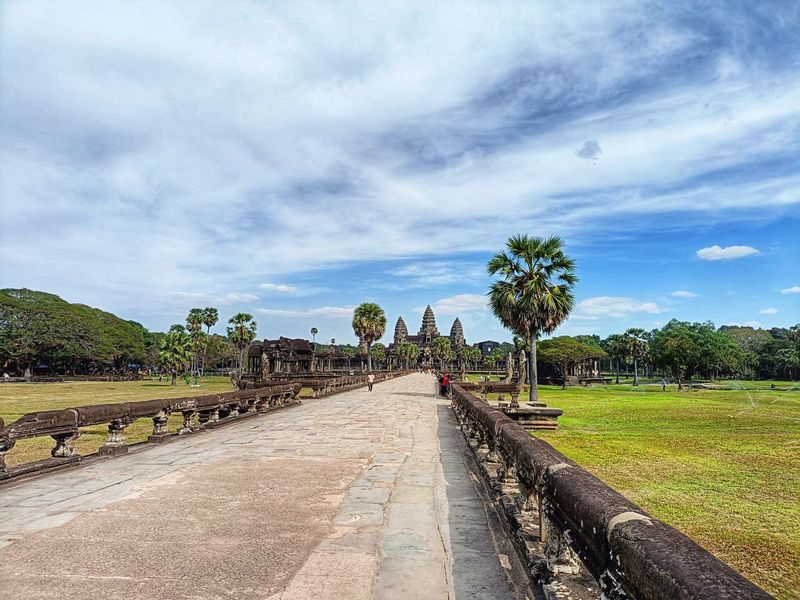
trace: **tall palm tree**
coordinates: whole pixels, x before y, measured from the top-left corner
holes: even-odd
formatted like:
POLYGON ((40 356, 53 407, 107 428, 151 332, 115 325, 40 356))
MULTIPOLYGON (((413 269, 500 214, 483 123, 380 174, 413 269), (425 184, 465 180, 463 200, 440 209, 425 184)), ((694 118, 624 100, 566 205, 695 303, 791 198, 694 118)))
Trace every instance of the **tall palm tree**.
POLYGON ((363 303, 355 309, 352 322, 353 329, 355 334, 366 347, 368 373, 372 372, 372 363, 370 351, 373 343, 382 337, 385 331, 386 323, 386 317, 382 308, 377 303, 363 303))
POLYGON ((313 327, 309 330, 312 336, 312 369, 316 371, 316 347, 315 338, 319 331, 317 327, 313 327))
POLYGON ((243 373, 244 364, 244 352, 255 337, 257 329, 257 323, 253 320, 253 316, 248 313, 236 313, 229 321, 230 326, 226 329, 229 338, 239 352, 239 372, 240 378, 243 373))
POLYGON ((556 236, 545 238, 516 235, 508 240, 505 251, 501 251, 490 260, 487 266, 488 274, 500 277, 491 284, 489 295, 491 309, 504 326, 525 339, 529 356, 530 376, 529 400, 538 401, 536 353, 536 340, 543 333, 551 333, 566 319, 573 307, 574 302, 573 287, 577 281, 574 261, 564 253, 562 239, 556 236))
POLYGON ((191 308, 186 319, 186 328, 190 335, 193 336, 192 351, 193 351, 190 371, 193 375, 197 368, 199 348, 197 344, 197 338, 196 333, 201 332, 203 323, 204 315, 203 309, 197 308, 191 308))
POLYGON ((634 380, 633 385, 638 387, 638 360, 646 355, 648 346, 647 339, 647 333, 644 329, 638 328, 629 328, 624 334, 627 344, 627 354, 633 359, 634 367, 634 380))
POLYGON ((202 320, 203 324, 207 326, 207 334, 211 335, 210 334, 210 328, 218 322, 219 318, 219 314, 217 309, 213 307, 207 307, 202 310, 202 320))
POLYGON ((192 349, 190 336, 181 328, 171 328, 169 332, 164 335, 160 349, 158 358, 160 363, 168 370, 171 375, 171 385, 176 385, 178 373, 184 371, 192 356, 192 349))
POLYGON ((605 350, 614 363, 616 374, 616 384, 619 384, 621 365, 627 358, 629 353, 628 348, 628 343, 624 334, 610 334, 604 341, 605 350))
POLYGON ((204 371, 206 359, 206 355, 208 354, 208 346, 211 339, 210 334, 210 328, 218 322, 219 318, 219 314, 217 309, 213 307, 207 307, 202 310, 202 322, 207 327, 205 344, 203 348, 202 355, 201 374, 204 375, 204 371))

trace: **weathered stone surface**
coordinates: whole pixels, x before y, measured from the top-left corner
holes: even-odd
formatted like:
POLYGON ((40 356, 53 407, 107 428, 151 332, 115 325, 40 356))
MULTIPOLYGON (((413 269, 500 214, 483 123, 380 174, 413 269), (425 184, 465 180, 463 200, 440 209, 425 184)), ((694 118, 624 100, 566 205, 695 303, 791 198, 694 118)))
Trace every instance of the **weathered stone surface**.
POLYGON ((416 374, 376 385, 372 394, 363 388, 304 403, 293 410, 241 421, 194 436, 172 437, 172 443, 131 447, 128 454, 112 460, 87 460, 82 467, 0 489, 0 587, 4 598, 122 597, 139 598, 270 598, 283 600, 397 598, 519 598, 508 584, 507 570, 494 548, 477 483, 470 475, 458 426, 445 402, 434 398, 434 377, 416 374))

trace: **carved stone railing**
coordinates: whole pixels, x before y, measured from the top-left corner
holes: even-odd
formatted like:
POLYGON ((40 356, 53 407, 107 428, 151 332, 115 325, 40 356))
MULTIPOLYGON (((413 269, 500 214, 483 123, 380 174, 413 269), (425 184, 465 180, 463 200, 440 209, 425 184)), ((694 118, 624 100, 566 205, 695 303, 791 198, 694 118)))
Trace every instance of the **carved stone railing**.
POLYGON ((116 455, 126 453, 129 447, 125 434, 126 428, 139 418, 151 418, 153 423, 152 433, 146 442, 157 443, 170 439, 173 435, 166 427, 170 414, 180 413, 184 421, 175 434, 186 435, 299 402, 300 383, 290 383, 233 392, 192 397, 159 399, 125 403, 91 405, 65 409, 30 413, 7 425, 0 418, 0 482, 19 476, 63 467, 79 461, 82 457, 76 452, 75 443, 81 433, 81 428, 101 424, 108 424, 107 440, 98 450, 99 455, 116 455), (49 459, 8 467, 4 458, 18 440, 50 436, 56 442, 49 459))
POLYGON ((543 586, 546 592, 553 589, 568 590, 573 598, 589 597, 586 582, 593 579, 606 599, 670 600, 677 599, 767 599, 771 596, 672 527, 648 515, 640 508, 543 441, 535 438, 498 410, 455 383, 453 387, 453 407, 469 445, 489 482, 504 521, 534 584, 543 586))
MULTIPOLYGON (((312 390, 312 397, 317 398, 367 386, 367 375, 326 377, 320 378, 310 378, 308 374, 287 374, 285 379, 278 380, 252 381, 240 381, 239 385, 245 389, 257 389, 261 386, 273 385, 277 382, 282 383, 293 383, 300 382, 302 386, 312 390)), ((383 371, 373 373, 376 384, 408 373, 408 371, 383 371)))

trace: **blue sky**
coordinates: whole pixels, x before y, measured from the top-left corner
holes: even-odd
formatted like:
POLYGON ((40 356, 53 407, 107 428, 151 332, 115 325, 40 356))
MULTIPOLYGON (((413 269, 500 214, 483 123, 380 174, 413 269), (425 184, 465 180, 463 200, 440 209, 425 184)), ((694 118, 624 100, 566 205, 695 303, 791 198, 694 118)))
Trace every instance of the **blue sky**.
POLYGON ((399 313, 416 330, 425 304, 434 305, 442 331, 460 314, 468 341, 509 338, 485 309, 485 261, 513 233, 560 234, 577 260, 580 279, 575 313, 560 332, 606 334, 633 326, 654 327, 673 318, 784 327, 800 321, 800 9, 797 2, 457 2, 339 3, 305 2, 26 2, 0 3, 0 200, 2 207, 0 285, 45 290, 135 319, 156 330, 181 320, 191 306, 217 305, 224 317, 244 309, 259 320, 259 336, 300 336, 316 325, 323 340, 352 341, 351 307, 369 299, 385 306, 392 327, 399 313))

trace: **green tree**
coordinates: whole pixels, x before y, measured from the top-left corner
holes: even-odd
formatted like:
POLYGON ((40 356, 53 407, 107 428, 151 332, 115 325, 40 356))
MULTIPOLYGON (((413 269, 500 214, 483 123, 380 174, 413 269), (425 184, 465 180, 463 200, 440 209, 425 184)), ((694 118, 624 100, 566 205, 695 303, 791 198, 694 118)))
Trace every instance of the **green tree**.
POLYGON ((372 358, 370 352, 373 343, 382 337, 385 331, 386 323, 386 317, 384 311, 377 303, 363 303, 354 310, 352 325, 355 334, 365 347, 367 356, 367 369, 370 374, 372 370, 372 358))
POLYGON ((624 335, 620 334, 611 334, 604 341, 604 350, 614 363, 616 375, 616 384, 620 384, 620 365, 627 359, 629 352, 629 346, 624 335))
POLYGON ((201 371, 204 376, 205 372, 205 369, 207 357, 209 350, 208 344, 210 343, 211 339, 210 329, 219 321, 219 314, 217 309, 213 307, 205 307, 202 312, 202 321, 206 328, 206 344, 202 350, 202 360, 201 371))
POLYGON ((634 369, 634 380, 633 385, 638 387, 638 361, 646 355, 648 347, 647 337, 647 333, 644 329, 638 328, 629 328, 624 335, 625 341, 627 348, 627 356, 633 361, 634 369))
POLYGON ((776 357, 778 363, 788 376, 788 380, 795 380, 797 377, 798 369, 800 369, 800 352, 795 348, 791 347, 779 350, 776 357))
POLYGON ((572 368, 576 365, 586 360, 605 357, 605 352, 598 346, 584 344, 568 336, 559 336, 539 343, 539 356, 541 360, 552 365, 562 378, 562 389, 566 389, 567 378, 572 368))
POLYGON ((412 360, 416 360, 419 356, 419 347, 414 344, 403 342, 396 349, 398 356, 404 360, 405 368, 409 370, 409 362, 412 360))
POLYGON ((213 307, 205 307, 202 312, 202 322, 207 328, 206 334, 210 335, 210 329, 218 322, 219 318, 219 314, 217 309, 213 307))
POLYGON ((376 343, 371 346, 370 352, 370 358, 374 361, 380 365, 385 361, 386 357, 386 346, 381 343, 376 343))
POLYGON ((227 330, 228 337, 234 345, 238 351, 239 377, 244 373, 244 353, 254 339, 257 331, 257 323, 253 320, 253 316, 248 313, 236 313, 229 321, 229 326, 227 330))
POLYGON ((433 355, 439 362, 441 371, 445 370, 444 364, 449 358, 452 352, 450 340, 448 337, 441 336, 434 339, 433 344, 433 355))
POLYGON ((530 371, 529 401, 538 401, 536 341, 542 333, 551 333, 567 318, 574 305, 573 287, 577 281, 574 261, 564 253, 562 240, 558 237, 542 238, 519 235, 508 239, 506 250, 497 254, 489 261, 487 268, 489 275, 501 277, 491 284, 489 295, 492 311, 505 327, 525 340, 529 355, 528 360, 530 371))
POLYGON ((178 373, 184 373, 192 356, 191 338, 187 333, 178 329, 172 329, 164 336, 159 354, 159 361, 162 366, 166 368, 171 375, 171 385, 176 385, 178 373))

